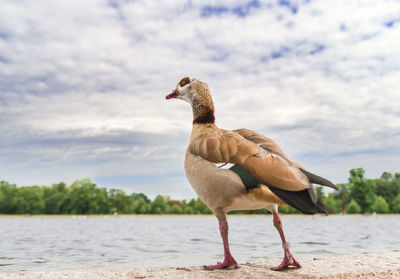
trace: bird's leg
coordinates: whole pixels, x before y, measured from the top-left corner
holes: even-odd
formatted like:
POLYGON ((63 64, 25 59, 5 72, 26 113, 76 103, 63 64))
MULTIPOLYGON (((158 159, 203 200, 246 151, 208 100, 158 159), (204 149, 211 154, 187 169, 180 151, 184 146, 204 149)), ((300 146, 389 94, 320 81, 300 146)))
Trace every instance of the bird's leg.
POLYGON ((281 264, 270 269, 277 271, 281 271, 291 266, 294 268, 300 268, 301 266, 295 259, 291 253, 289 249, 290 248, 290 244, 286 241, 283 230, 282 223, 281 219, 277 211, 273 210, 273 222, 279 233, 282 241, 282 245, 284 249, 284 256, 283 260, 281 264))
POLYGON ((238 268, 240 267, 235 260, 231 254, 229 249, 228 234, 228 223, 225 217, 221 219, 218 219, 220 232, 223 241, 224 251, 224 261, 215 265, 204 266, 204 268, 209 270, 222 269, 226 268, 229 269, 233 269, 238 268))

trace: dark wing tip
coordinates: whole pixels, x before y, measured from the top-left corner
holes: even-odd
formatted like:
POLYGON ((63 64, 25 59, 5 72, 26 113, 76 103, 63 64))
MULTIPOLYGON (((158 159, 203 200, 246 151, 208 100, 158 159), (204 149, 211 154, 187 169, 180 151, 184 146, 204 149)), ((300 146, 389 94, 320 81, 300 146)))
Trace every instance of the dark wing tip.
MULTIPOLYGON (((322 202, 318 200, 315 203, 312 198, 310 188, 299 191, 289 191, 277 188, 270 186, 270 190, 282 200, 286 203, 292 207, 305 214, 310 214, 321 213, 328 214, 329 210, 322 202)), ((315 191, 314 194, 315 196, 315 191)))
POLYGON ((332 188, 336 190, 339 190, 337 186, 328 180, 324 178, 309 172, 301 168, 300 169, 307 177, 311 183, 313 183, 325 186, 332 188))
POLYGON ((322 214, 327 215, 333 213, 333 211, 328 207, 320 201, 318 200, 316 205, 316 209, 318 213, 324 213, 322 214))

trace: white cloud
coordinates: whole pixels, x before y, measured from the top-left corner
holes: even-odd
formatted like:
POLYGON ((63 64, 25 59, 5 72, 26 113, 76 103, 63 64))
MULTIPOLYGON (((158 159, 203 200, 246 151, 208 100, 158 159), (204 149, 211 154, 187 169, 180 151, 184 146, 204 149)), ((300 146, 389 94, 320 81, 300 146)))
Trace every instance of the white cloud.
MULTIPOLYGON (((242 1, 64 1, 63 2, 3 1, 0 5, 0 105, 3 136, 0 140, 0 156, 1 178, 20 183, 49 183, 64 179, 68 182, 82 177, 156 175, 181 172, 183 155, 191 124, 191 111, 187 104, 164 99, 180 78, 187 75, 197 77, 209 83, 215 97, 217 124, 228 129, 246 127, 260 131, 273 138, 290 154, 317 173, 326 174, 335 182, 342 182, 349 168, 364 166, 378 175, 384 170, 399 171, 395 166, 399 165, 400 111, 398 107, 400 70, 400 57, 398 53, 400 20, 400 7, 396 1, 292 1, 288 7, 275 1, 258 2, 242 1), (209 6, 205 17, 203 8, 209 6), (321 154, 311 158, 308 154, 321 154)), ((155 183, 149 186, 153 192, 169 189, 171 195, 178 195, 176 188, 155 183)))

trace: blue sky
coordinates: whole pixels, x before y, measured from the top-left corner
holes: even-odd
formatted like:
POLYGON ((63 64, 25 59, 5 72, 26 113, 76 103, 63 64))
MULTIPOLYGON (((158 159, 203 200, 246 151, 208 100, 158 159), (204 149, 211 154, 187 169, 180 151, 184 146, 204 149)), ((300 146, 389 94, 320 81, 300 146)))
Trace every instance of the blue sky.
POLYGON ((13 1, 4 0, 0 5, 0 121, 2 132, 0 140, 0 178, 20 185, 48 185, 60 181, 71 182, 88 176, 99 185, 123 189, 128 192, 143 192, 152 197, 159 193, 178 198, 188 198, 196 196, 184 176, 183 158, 191 127, 191 110, 185 102, 163 99, 183 76, 197 77, 208 83, 215 99, 217 125, 225 129, 248 128, 261 132, 277 141, 285 151, 312 171, 337 183, 346 181, 351 168, 364 166, 368 177, 378 177, 383 171, 400 172, 400 53, 400 1, 164 1, 13 1))

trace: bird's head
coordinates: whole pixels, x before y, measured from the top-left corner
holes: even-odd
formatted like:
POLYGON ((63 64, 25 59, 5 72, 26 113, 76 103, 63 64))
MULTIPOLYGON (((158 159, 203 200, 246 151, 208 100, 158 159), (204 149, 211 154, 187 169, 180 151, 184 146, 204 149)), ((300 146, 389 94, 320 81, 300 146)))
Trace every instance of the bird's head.
POLYGON ((166 96, 166 99, 170 99, 174 98, 181 99, 187 102, 192 105, 193 112, 194 118, 194 123, 205 123, 214 122, 214 107, 211 93, 209 88, 207 84, 198 79, 194 78, 184 77, 179 82, 176 87, 171 93, 166 96), (205 116, 207 115, 206 120, 202 120, 205 116), (195 120, 200 118, 200 121, 195 120))
POLYGON ((192 105, 196 102, 200 102, 205 101, 212 99, 210 90, 207 84, 203 82, 196 78, 184 77, 179 82, 176 87, 171 93, 166 96, 166 99, 176 98, 184 100, 192 105))

